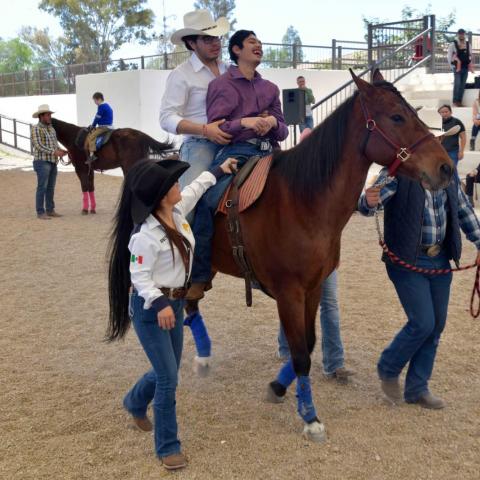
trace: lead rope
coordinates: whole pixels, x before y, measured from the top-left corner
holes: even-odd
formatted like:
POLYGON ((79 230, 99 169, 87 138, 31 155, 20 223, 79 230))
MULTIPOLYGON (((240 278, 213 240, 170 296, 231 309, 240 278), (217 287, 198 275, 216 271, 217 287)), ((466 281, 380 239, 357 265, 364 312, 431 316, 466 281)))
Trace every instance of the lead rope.
MULTIPOLYGON (((478 318, 480 315, 480 267, 475 263, 464 266, 454 268, 442 269, 429 269, 417 267, 404 261, 397 256, 389 249, 384 240, 384 237, 381 228, 377 205, 374 210, 374 214, 379 244, 392 263, 396 264, 413 272, 431 275, 445 274, 463 271, 477 267, 475 279, 470 301, 470 313, 473 318, 478 318), (475 309, 475 299, 477 304, 475 309)), ((390 181, 392 177, 386 177, 383 181, 375 186, 382 188, 390 181)))

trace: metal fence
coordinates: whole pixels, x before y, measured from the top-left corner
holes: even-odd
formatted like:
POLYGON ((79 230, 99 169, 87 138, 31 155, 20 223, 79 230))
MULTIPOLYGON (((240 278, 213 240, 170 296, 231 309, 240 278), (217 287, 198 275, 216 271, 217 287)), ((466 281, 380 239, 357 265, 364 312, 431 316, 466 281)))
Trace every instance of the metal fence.
MULTIPOLYGON (((184 51, 146 56, 47 68, 0 74, 0 96, 21 96, 75 93, 76 89, 75 80, 77 75, 81 75, 126 70, 153 69, 172 69, 188 59, 191 53, 184 51)), ((356 42, 333 40, 330 46, 322 46, 267 43, 263 44, 264 56, 262 64, 262 68, 334 69, 365 68, 368 64, 367 42, 356 42)), ((222 57, 224 61, 229 62, 227 47, 223 46, 222 57)))
POLYGON ((33 152, 31 142, 31 133, 30 135, 31 124, 24 122, 2 115, 0 115, 0 144, 4 144, 27 153, 32 154, 33 152))

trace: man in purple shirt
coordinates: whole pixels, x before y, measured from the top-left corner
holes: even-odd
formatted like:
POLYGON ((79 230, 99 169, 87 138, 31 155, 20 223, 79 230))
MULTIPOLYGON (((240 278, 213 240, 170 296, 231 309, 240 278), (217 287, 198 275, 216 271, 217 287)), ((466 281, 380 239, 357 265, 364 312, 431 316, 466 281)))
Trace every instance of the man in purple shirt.
MULTIPOLYGON (((264 156, 270 154, 289 133, 281 110, 278 87, 270 81, 263 79, 256 70, 263 56, 262 45, 253 31, 239 30, 229 40, 229 50, 230 58, 236 65, 230 66, 227 72, 213 80, 209 85, 207 96, 207 112, 208 122, 225 119, 219 128, 232 136, 231 143, 223 147, 218 153, 211 167, 219 166, 228 157, 237 158, 239 168, 252 156, 264 156)), ((204 195, 198 204, 193 225, 193 232, 196 239, 195 253, 192 271, 192 286, 186 298, 198 299, 203 297, 205 288, 211 279, 211 245, 214 229, 213 218, 220 199, 232 179, 232 175, 226 175, 204 195)))

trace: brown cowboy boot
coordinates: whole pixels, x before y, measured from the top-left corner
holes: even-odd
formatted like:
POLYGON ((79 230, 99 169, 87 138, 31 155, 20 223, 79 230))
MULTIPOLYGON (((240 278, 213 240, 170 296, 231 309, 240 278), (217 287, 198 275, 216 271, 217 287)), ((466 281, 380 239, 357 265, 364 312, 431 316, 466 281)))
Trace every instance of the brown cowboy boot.
POLYGON ((175 454, 170 455, 161 458, 162 463, 165 469, 170 470, 174 470, 186 467, 187 465, 187 459, 183 453, 180 452, 175 454))
POLYGON ((348 383, 349 379, 349 377, 355 375, 356 372, 352 370, 348 369, 344 367, 340 367, 333 372, 331 373, 324 373, 324 376, 328 379, 335 379, 338 383, 343 384, 344 384, 348 383))

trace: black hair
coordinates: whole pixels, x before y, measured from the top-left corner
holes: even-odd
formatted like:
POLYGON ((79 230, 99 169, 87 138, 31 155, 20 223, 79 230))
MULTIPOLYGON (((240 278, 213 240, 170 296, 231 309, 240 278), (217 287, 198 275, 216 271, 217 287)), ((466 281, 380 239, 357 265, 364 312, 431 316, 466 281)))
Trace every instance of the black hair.
POLYGON ((129 241, 134 228, 133 220, 131 215, 132 193, 127 183, 128 174, 123 183, 121 196, 117 206, 107 254, 109 258, 108 277, 109 307, 109 321, 106 334, 106 340, 110 342, 124 337, 130 326, 130 318, 128 313, 129 291, 131 284, 130 274, 129 270, 130 258, 128 247, 129 241))
POLYGON ((299 76, 298 76, 296 80, 303 79, 304 79, 306 78, 302 75, 301 75, 299 76))
POLYGON ((228 50, 231 59, 236 65, 238 60, 238 56, 233 52, 233 47, 236 46, 243 50, 243 41, 251 35, 257 36, 254 31, 244 30, 239 30, 233 34, 229 41, 228 50))
POLYGON ((451 113, 452 111, 452 109, 450 105, 448 104, 444 104, 442 105, 438 108, 437 112, 441 112, 439 111, 443 108, 447 108, 451 113))
POLYGON ((199 35, 189 35, 187 36, 182 37, 182 41, 184 42, 186 49, 190 51, 194 51, 194 49, 190 46, 189 41, 197 42, 199 35))
POLYGON ((98 99, 104 101, 104 97, 102 93, 100 92, 95 92, 92 97, 94 99, 98 99))

